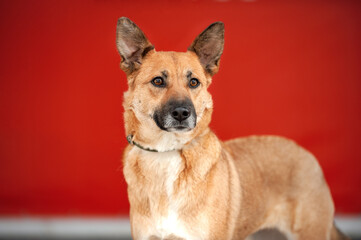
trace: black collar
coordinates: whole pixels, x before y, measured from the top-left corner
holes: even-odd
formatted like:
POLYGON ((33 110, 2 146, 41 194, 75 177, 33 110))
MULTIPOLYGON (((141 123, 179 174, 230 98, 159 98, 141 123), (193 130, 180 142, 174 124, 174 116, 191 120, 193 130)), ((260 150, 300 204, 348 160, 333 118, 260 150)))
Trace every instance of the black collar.
POLYGON ((128 135, 126 138, 129 144, 132 145, 136 146, 141 149, 146 151, 153 152, 167 152, 174 151, 175 149, 164 151, 159 151, 155 149, 148 148, 141 146, 138 142, 137 144, 134 140, 133 142, 133 135, 128 135))

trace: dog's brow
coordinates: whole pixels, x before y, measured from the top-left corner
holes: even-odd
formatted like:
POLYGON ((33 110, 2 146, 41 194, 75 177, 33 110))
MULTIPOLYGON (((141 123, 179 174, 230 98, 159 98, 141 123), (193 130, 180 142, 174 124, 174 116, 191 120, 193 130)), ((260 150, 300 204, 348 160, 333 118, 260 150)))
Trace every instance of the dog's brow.
POLYGON ((189 79, 190 80, 192 75, 192 71, 188 71, 187 74, 187 79, 189 79))
POLYGON ((164 79, 167 79, 168 75, 167 71, 165 70, 161 72, 164 79))

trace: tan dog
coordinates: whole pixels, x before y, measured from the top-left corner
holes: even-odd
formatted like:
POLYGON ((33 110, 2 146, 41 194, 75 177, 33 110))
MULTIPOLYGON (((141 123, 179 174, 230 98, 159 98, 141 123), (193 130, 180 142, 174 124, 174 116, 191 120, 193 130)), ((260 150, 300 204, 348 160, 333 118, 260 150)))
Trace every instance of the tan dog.
POLYGON ((224 42, 224 25, 220 22, 213 23, 196 38, 186 52, 157 52, 141 30, 129 18, 119 18, 117 29, 117 45, 121 58, 121 69, 126 72, 129 88, 124 95, 124 117, 126 134, 130 144, 126 149, 124 155, 124 173, 127 184, 130 204, 130 218, 133 238, 137 240, 176 239, 200 240, 243 239, 262 228, 278 228, 290 239, 315 240, 338 239, 347 239, 333 226, 334 207, 328 186, 324 179, 322 171, 314 156, 293 142, 284 138, 271 136, 254 136, 221 142, 209 128, 213 106, 211 96, 207 89, 211 83, 212 77, 218 70, 224 42))

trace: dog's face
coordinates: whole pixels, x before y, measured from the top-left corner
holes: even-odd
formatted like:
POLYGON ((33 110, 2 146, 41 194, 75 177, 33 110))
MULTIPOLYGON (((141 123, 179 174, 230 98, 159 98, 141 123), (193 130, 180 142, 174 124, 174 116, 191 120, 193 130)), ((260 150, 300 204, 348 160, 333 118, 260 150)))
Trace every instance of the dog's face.
POLYGON ((129 88, 124 97, 125 119, 126 135, 132 135, 141 144, 150 148, 155 148, 160 151, 165 151, 174 148, 180 148, 207 128, 210 121, 213 104, 211 96, 207 90, 211 82, 211 78, 218 70, 219 60, 223 50, 223 41, 224 29, 223 24, 218 22, 211 25, 198 36, 186 52, 156 52, 153 46, 138 27, 127 18, 120 18, 117 27, 117 47, 122 58, 121 67, 127 74, 129 88))
POLYGON ((154 121, 159 131, 178 132, 184 132, 193 130, 196 126, 197 122, 197 116, 200 116, 206 107, 206 101, 210 102, 210 97, 207 93, 207 80, 199 63, 193 54, 187 53, 163 52, 150 52, 144 60, 138 74, 134 77, 132 85, 135 89, 129 88, 133 93, 132 105, 136 114, 141 115, 144 121, 154 121))

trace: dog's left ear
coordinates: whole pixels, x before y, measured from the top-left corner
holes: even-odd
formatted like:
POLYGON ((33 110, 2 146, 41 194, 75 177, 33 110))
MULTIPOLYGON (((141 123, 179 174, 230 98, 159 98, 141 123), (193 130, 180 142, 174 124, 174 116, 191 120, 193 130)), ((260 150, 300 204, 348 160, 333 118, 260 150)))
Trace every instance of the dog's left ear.
POLYGON ((218 72, 220 58, 222 54, 224 45, 224 24, 221 22, 215 22, 207 28, 196 38, 188 49, 188 51, 192 51, 196 53, 201 63, 204 68, 211 76, 218 72))
POLYGON ((132 73, 140 67, 142 60, 148 52, 154 49, 154 47, 146 37, 140 28, 133 22, 129 19, 125 17, 120 17, 117 24, 116 37, 116 43, 117 47, 122 59, 121 64, 121 69, 128 74, 132 73))

